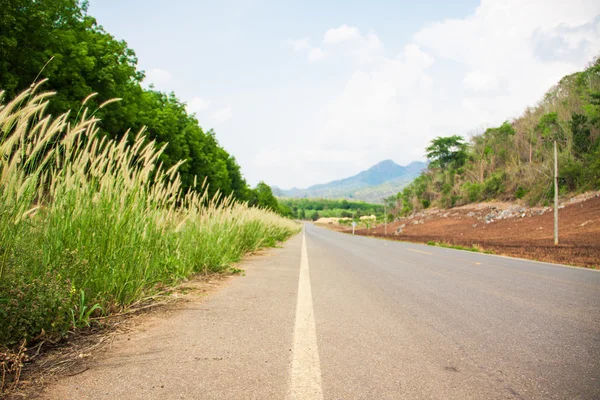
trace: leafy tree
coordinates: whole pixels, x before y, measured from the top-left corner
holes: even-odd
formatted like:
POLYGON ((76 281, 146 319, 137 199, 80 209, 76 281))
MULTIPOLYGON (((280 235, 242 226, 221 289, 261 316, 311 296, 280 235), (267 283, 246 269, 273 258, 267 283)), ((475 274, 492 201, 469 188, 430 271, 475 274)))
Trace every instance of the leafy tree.
POLYGON ((183 190, 200 190, 205 180, 211 196, 218 192, 227 195, 232 194, 238 199, 249 200, 250 193, 236 160, 220 146, 213 131, 204 132, 194 117, 188 114, 183 103, 172 93, 168 94, 142 88, 140 84, 145 74, 137 69, 137 58, 126 42, 117 40, 98 25, 95 19, 87 14, 87 2, 75 0, 0 0, 0 90, 10 99, 37 80, 48 77, 45 88, 57 92, 47 112, 56 115, 72 109, 71 118, 76 118, 83 99, 94 93, 98 94, 88 99, 86 104, 101 120, 99 126, 101 133, 112 138, 121 138, 130 129, 135 132, 145 126, 148 139, 156 141, 158 146, 169 144, 159 160, 167 169, 181 160, 187 161, 180 167, 183 190), (119 97, 120 101, 98 109, 103 102, 119 97))
POLYGON ((446 137, 438 137, 432 140, 430 145, 426 149, 427 158, 431 161, 430 164, 433 167, 438 167, 443 169, 447 168, 451 163, 456 168, 457 168, 463 165, 467 159, 467 145, 462 137, 457 135, 446 137))
POLYGON ((574 113, 570 122, 570 126, 573 136, 573 148, 575 155, 580 156, 588 152, 590 148, 591 142, 591 128, 588 122, 587 116, 582 114, 574 113))
POLYGON ((252 206, 268 209, 275 212, 279 212, 279 205, 277 200, 274 196, 270 187, 265 183, 261 181, 258 184, 255 189, 252 190, 249 203, 252 206))
POLYGON ((304 209, 298 209, 297 211, 297 215, 298 219, 303 220, 306 218, 305 211, 304 209))

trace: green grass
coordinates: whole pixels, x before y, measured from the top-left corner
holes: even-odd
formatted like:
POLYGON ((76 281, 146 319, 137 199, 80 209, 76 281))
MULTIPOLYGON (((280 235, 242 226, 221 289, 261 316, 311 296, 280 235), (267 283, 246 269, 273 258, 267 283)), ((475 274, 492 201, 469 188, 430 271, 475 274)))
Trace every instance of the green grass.
POLYGON ((229 267, 246 253, 284 240, 299 229, 297 225, 270 212, 248 206, 227 197, 207 198, 206 194, 191 192, 182 194, 178 166, 166 171, 156 165, 161 151, 141 133, 127 136, 119 142, 99 138, 95 119, 83 108, 77 123, 67 124, 67 115, 52 118, 43 114, 52 93, 37 94, 35 86, 9 103, 0 102, 0 287, 0 346, 14 347, 25 339, 31 343, 42 331, 46 337, 59 337, 68 331, 88 325, 91 318, 115 312, 195 273, 220 272, 239 272, 229 267))
POLYGON ((442 242, 434 241, 429 241, 428 240, 427 245, 453 249, 474 252, 489 254, 493 254, 494 253, 490 250, 484 250, 480 248, 480 247, 476 245, 471 245, 473 246, 469 247, 442 242))

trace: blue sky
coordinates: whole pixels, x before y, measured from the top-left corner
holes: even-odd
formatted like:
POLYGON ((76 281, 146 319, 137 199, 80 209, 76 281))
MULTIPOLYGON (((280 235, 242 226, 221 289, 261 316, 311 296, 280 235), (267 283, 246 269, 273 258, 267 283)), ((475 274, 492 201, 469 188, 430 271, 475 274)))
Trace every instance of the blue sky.
POLYGON ((382 160, 391 159, 402 165, 423 158, 424 147, 435 136, 455 134, 468 135, 517 116, 526 106, 535 104, 547 90, 564 75, 581 69, 600 53, 600 2, 584 0, 564 1, 509 0, 436 2, 380 1, 292 1, 228 0, 222 1, 90 0, 90 12, 107 31, 126 42, 137 52, 139 68, 147 72, 146 84, 153 83, 157 89, 175 92, 197 116, 203 129, 213 128, 221 144, 237 158, 248 181, 254 186, 259 180, 285 188, 306 186, 352 175, 382 160))

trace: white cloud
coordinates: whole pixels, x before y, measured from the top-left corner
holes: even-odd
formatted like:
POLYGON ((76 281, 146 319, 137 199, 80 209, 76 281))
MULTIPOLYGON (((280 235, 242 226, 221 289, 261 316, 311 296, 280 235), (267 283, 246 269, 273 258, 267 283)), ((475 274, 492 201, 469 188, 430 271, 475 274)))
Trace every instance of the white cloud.
POLYGON ((312 47, 306 37, 301 39, 292 40, 287 40, 285 43, 296 52, 306 52, 308 61, 312 63, 320 60, 325 57, 325 52, 321 48, 317 47, 312 47))
POLYGON ((308 58, 308 59, 310 62, 314 62, 320 60, 324 58, 325 54, 323 50, 319 48, 312 48, 309 53, 308 58))
POLYGON ((303 173, 293 179, 317 183, 345 176, 388 157, 403 164, 422 157, 427 143, 436 136, 454 134, 467 135, 475 129, 495 125, 519 115, 525 107, 537 103, 546 91, 563 76, 583 68, 600 50, 600 2, 583 0, 574 2, 554 1, 484 0, 473 14, 461 19, 444 20, 424 27, 416 33, 396 57, 388 55, 379 37, 373 32, 364 34, 356 27, 344 25, 326 31, 321 44, 329 59, 350 59, 350 63, 340 63, 340 78, 350 72, 341 90, 330 94, 323 106, 324 122, 305 137, 305 147, 286 151, 282 146, 261 155, 264 168, 289 175, 288 165, 301 167, 303 173), (345 171, 334 175, 337 167, 345 171))
POLYGON ((495 77, 489 73, 484 73, 479 70, 475 70, 468 73, 464 79, 463 82, 467 88, 475 92, 497 89, 497 82, 495 77))
POLYGON ((212 114, 212 118, 214 125, 219 125, 224 123, 228 121, 232 118, 233 115, 231 105, 227 105, 226 107, 217 110, 212 114))
POLYGON ((352 60, 361 64, 367 64, 381 60, 384 55, 384 47, 378 36, 373 32, 363 35, 358 28, 345 25, 326 31, 323 38, 323 43, 329 51, 345 56, 349 56, 352 60))
POLYGON ((600 2, 584 0, 567 2, 557 1, 484 0, 474 14, 462 19, 449 19, 429 25, 415 34, 416 42, 439 58, 456 61, 466 69, 463 81, 466 88, 475 92, 492 91, 489 96, 498 96, 498 91, 512 99, 509 104, 497 104, 497 114, 502 114, 506 118, 511 117, 515 110, 536 102, 548 88, 564 75, 583 67, 600 49, 599 21, 597 17, 600 13, 600 2))
POLYGON ((187 104, 186 108, 188 112, 188 113, 192 113, 199 114, 204 111, 208 109, 210 105, 210 101, 199 97, 193 97, 187 104))
POLYGON ((302 38, 304 39, 290 40, 287 41, 288 45, 296 51, 298 51, 306 49, 310 49, 310 46, 307 38, 302 38))
POLYGON ((146 72, 145 80, 144 81, 150 84, 155 85, 159 89, 168 85, 172 82, 172 77, 171 73, 165 70, 158 68, 154 68, 146 72))
POLYGON ((325 44, 336 44, 349 41, 358 40, 363 39, 359 31, 356 27, 351 27, 345 24, 337 28, 333 28, 326 31, 324 35, 324 40, 323 40, 325 44))

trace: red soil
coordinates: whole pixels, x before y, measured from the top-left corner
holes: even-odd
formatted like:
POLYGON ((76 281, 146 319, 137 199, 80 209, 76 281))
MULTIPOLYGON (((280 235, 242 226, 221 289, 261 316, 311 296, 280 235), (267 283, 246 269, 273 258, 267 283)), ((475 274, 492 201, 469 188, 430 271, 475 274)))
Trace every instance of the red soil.
MULTIPOLYGON (((596 194, 586 201, 566 203, 564 207, 559 209, 559 245, 554 245, 554 225, 553 210, 548 208, 540 215, 542 209, 527 209, 524 213, 513 212, 514 216, 487 223, 484 217, 491 212, 500 213, 506 204, 498 205, 496 209, 488 204, 445 210, 433 210, 389 224, 386 238, 414 242, 427 242, 434 241, 470 247, 474 245, 494 253, 537 260, 598 268, 600 264, 600 196, 596 194), (395 233, 401 225, 405 225, 400 233, 395 233)), ((358 230, 356 234, 384 237, 384 226, 380 225, 374 228, 358 230)))

